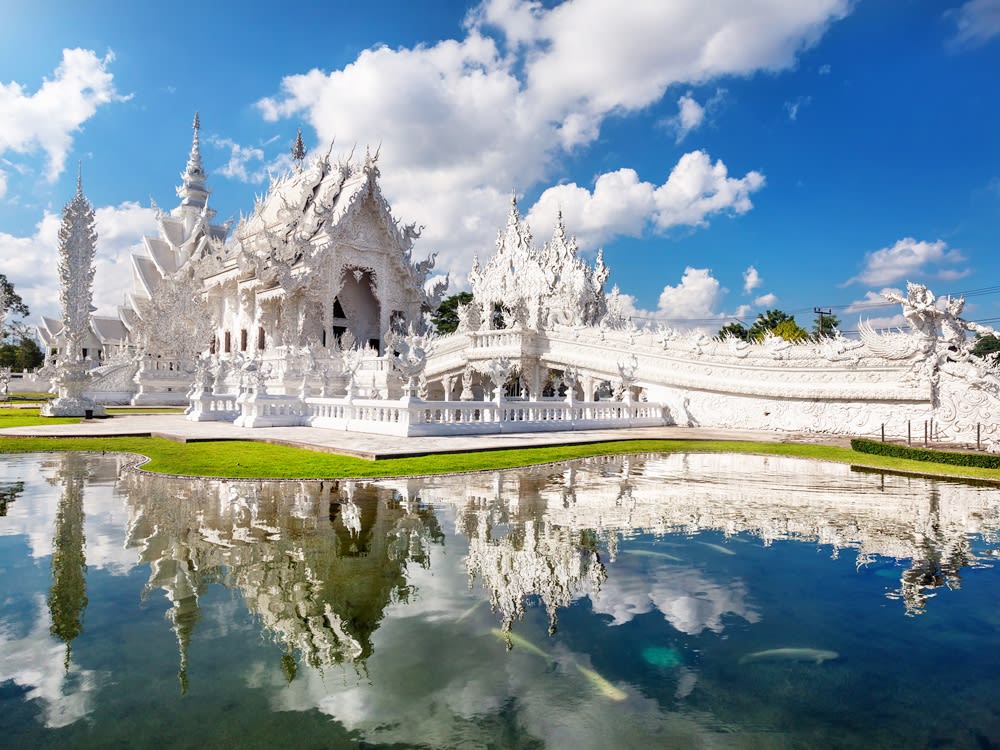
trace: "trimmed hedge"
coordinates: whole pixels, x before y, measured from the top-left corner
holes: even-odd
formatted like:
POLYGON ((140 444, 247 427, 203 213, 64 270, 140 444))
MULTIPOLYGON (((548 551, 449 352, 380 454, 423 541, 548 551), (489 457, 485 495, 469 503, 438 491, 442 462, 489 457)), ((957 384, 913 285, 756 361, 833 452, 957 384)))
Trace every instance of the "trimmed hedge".
POLYGON ((861 438, 851 439, 851 448, 858 452, 875 455, 969 467, 976 467, 988 469, 1000 469, 1000 455, 941 451, 922 448, 915 448, 861 438))

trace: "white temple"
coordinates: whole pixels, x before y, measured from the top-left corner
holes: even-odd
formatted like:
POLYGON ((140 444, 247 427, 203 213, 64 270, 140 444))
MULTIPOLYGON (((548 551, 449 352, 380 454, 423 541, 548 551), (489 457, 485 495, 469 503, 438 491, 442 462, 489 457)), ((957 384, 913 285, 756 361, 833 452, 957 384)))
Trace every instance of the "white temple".
MULTIPOLYGON (((304 169, 298 142, 295 169, 277 180, 229 235, 229 225, 213 225, 196 117, 190 155, 177 192, 181 203, 169 213, 159 211, 160 237, 147 239, 133 259, 133 288, 116 320, 91 317, 88 351, 98 349, 100 365, 91 371, 87 393, 98 402, 187 404, 190 420, 228 420, 244 426, 305 425, 399 435, 456 434, 665 425, 681 425, 876 436, 1000 446, 1000 370, 971 354, 970 332, 991 331, 960 319, 963 299, 937 298, 924 286, 911 284, 906 298, 898 297, 910 330, 880 334, 862 323, 859 340, 836 337, 793 343, 772 335, 753 343, 664 328, 636 328, 623 314, 618 290, 605 291, 609 271, 599 253, 593 266, 581 259, 560 218, 549 241, 538 247, 514 201, 492 257, 482 266, 476 258, 469 276, 474 301, 461 309, 459 330, 437 337, 427 320, 447 287, 447 278, 430 278, 435 256, 415 263, 411 255, 420 230, 396 221, 379 187, 377 157, 367 154, 361 163, 331 161, 328 154, 304 169)), ((47 321, 40 331, 49 348, 59 349, 59 326, 47 321)))

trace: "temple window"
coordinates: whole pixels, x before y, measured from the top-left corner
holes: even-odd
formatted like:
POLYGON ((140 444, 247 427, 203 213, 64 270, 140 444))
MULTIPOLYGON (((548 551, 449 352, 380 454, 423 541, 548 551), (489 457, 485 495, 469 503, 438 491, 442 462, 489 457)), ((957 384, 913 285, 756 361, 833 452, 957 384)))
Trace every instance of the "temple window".
POLYGON ((257 350, 264 350, 265 346, 265 330, 262 326, 258 328, 257 345, 257 350))
POLYGON ((231 348, 231 332, 227 331, 226 330, 224 338, 224 353, 230 353, 232 349, 231 348))
POLYGON ((346 314, 340 302, 339 303, 339 298, 335 298, 333 305, 333 318, 345 319, 347 318, 346 314))
POLYGON ((217 353, 218 343, 218 336, 213 336, 210 343, 209 351, 211 355, 215 355, 217 353))
POLYGON ((244 353, 247 349, 248 343, 248 334, 247 329, 241 329, 240 334, 240 351, 244 353))

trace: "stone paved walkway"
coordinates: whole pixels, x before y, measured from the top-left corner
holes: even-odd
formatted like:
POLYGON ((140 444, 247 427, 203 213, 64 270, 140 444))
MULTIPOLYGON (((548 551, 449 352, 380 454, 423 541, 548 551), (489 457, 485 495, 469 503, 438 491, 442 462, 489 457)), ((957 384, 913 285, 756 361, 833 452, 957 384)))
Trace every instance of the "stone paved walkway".
POLYGON ((849 446, 849 438, 837 436, 713 429, 694 427, 650 427, 609 430, 589 430, 534 433, 424 437, 398 437, 306 427, 240 428, 228 423, 187 421, 181 414, 136 414, 120 415, 105 419, 84 420, 77 424, 58 424, 16 427, 0 429, 0 436, 53 437, 155 436, 180 441, 255 440, 371 459, 417 456, 438 453, 483 451, 504 448, 522 448, 637 439, 745 440, 765 442, 804 442, 849 446))

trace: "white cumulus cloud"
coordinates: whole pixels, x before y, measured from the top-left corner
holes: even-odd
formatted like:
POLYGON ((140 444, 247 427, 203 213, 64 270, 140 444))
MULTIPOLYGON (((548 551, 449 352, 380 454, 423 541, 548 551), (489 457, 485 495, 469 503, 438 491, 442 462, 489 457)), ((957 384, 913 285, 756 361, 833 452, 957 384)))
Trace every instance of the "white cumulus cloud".
POLYGON ((220 175, 246 183, 261 184, 267 176, 261 166, 265 156, 262 149, 251 146, 242 146, 231 139, 214 136, 210 136, 207 142, 218 148, 229 151, 229 161, 222 167, 217 170, 220 175), (260 162, 255 170, 249 166, 254 162, 260 162))
POLYGON ((994 37, 1000 35, 1000 0, 969 0, 960 7, 945 13, 955 22, 955 32, 951 42, 954 47, 977 47, 986 43, 994 37))
POLYGON ((749 195, 764 186, 765 178, 760 172, 750 171, 742 178, 730 178, 725 164, 719 159, 713 165, 710 158, 705 152, 698 150, 683 155, 671 172, 667 181, 653 192, 656 209, 653 217, 656 227, 662 230, 679 225, 702 226, 707 224, 706 217, 719 212, 745 213, 753 207, 749 195))
POLYGON ((894 288, 885 288, 880 291, 868 291, 862 299, 856 300, 846 307, 843 312, 841 329, 853 328, 856 323, 865 322, 877 330, 884 329, 902 328, 907 326, 899 305, 888 301, 884 296, 884 292, 889 291, 901 296, 906 297, 905 291, 894 288))
POLYGON ((678 99, 678 106, 679 110, 675 120, 675 125, 677 133, 677 142, 680 143, 693 130, 699 127, 705 119, 705 108, 701 105, 688 93, 678 99))
MULTIPOLYGON (((157 224, 154 211, 133 202, 126 202, 116 206, 97 207, 95 215, 98 238, 96 251, 93 299, 99 314, 113 315, 130 287, 131 269, 129 256, 144 235, 157 235, 157 224)), ((58 231, 61 221, 61 215, 46 211, 31 236, 21 237, 0 232, 0 265, 30 309, 32 320, 38 320, 42 315, 58 319, 61 315, 59 304, 59 282, 57 266, 58 248, 58 231)))
MULTIPOLYGON (((848 280, 845 284, 860 283, 872 286, 883 286, 920 276, 932 274, 934 266, 953 265, 964 261, 965 257, 958 250, 948 250, 947 245, 942 239, 933 242, 919 241, 910 236, 897 241, 893 246, 866 253, 864 269, 856 276, 848 280)), ((963 269, 959 271, 960 276, 954 276, 955 268, 941 268, 938 274, 951 274, 951 278, 959 278, 966 273, 963 269)))
POLYGON ((676 285, 665 285, 659 296, 656 310, 650 310, 639 307, 633 295, 624 294, 620 296, 626 315, 637 324, 661 324, 681 330, 695 330, 714 336, 722 324, 730 320, 746 318, 753 309, 748 305, 739 305, 733 312, 722 309, 728 291, 714 275, 710 269, 687 266, 680 280, 676 285))
POLYGON ((538 232, 552 226, 557 212, 561 210, 567 226, 578 238, 582 247, 593 248, 617 235, 638 236, 649 226, 661 233, 677 225, 704 226, 711 215, 728 212, 743 213, 751 207, 749 194, 763 185, 763 177, 754 171, 741 178, 730 178, 722 161, 712 164, 707 154, 696 151, 682 156, 664 183, 659 186, 640 180, 634 169, 625 168, 598 176, 592 192, 573 183, 547 188, 527 214, 529 222, 538 232))
POLYGON ((560 211, 569 230, 576 235, 582 247, 596 247, 616 235, 639 236, 655 208, 654 194, 656 187, 651 183, 640 180, 634 169, 624 168, 598 176, 592 191, 573 183, 555 186, 545 190, 527 214, 527 220, 540 237, 554 225, 556 215, 560 211))
POLYGON ((766 293, 766 294, 756 297, 753 302, 756 307, 765 307, 769 308, 774 306, 778 301, 778 297, 773 293, 766 293))
POLYGON ((659 296, 657 313, 668 320, 674 321, 681 325, 688 321, 688 327, 695 327, 694 322, 701 323, 710 319, 719 319, 725 315, 717 310, 727 291, 712 274, 710 269, 700 268, 686 267, 681 280, 676 286, 666 285, 659 296))
POLYGON ((749 294, 763 284, 763 280, 755 267, 751 265, 743 272, 744 285, 743 289, 745 294, 749 294))
POLYGON ((102 105, 130 98, 118 95, 113 82, 113 76, 108 69, 115 56, 109 51, 102 59, 89 49, 64 49, 62 59, 52 79, 46 79, 37 91, 30 93, 18 82, 0 83, 0 155, 7 151, 29 154, 42 150, 48 158, 46 173, 48 181, 54 182, 64 169, 66 159, 73 142, 73 135, 102 105))
MULTIPOLYGON (((457 273, 466 271, 473 252, 487 252, 505 214, 511 188, 524 192, 545 183, 566 154, 595 141, 607 116, 637 111, 660 100, 671 85, 700 84, 717 77, 783 69, 849 10, 848 0, 805 0, 791 4, 706 3, 693 0, 630 3, 622 7, 596 0, 569 0, 553 8, 519 0, 488 0, 469 13, 462 38, 411 48, 380 47, 363 51, 352 63, 330 72, 318 69, 285 77, 277 94, 257 102, 264 119, 306 118, 324 145, 334 139, 347 151, 354 144, 381 144, 382 185, 398 217, 427 224, 422 245, 441 251, 440 265, 457 273)), ((743 213, 752 207, 748 196, 764 184, 758 172, 730 178, 722 161, 711 162, 706 154, 696 151, 683 157, 666 183, 652 191, 622 170, 609 172, 625 192, 627 216, 610 218, 608 228, 568 226, 570 232, 596 235, 641 231, 642 222, 633 212, 644 206, 656 230, 678 225, 700 226, 715 212, 743 213)), ((571 185, 564 192, 564 212, 590 200, 597 214, 603 202, 571 185)), ((694 108, 689 105, 688 124, 694 123, 694 108)))

